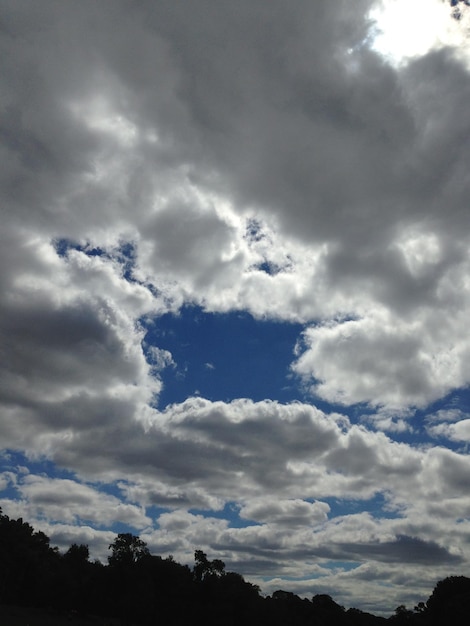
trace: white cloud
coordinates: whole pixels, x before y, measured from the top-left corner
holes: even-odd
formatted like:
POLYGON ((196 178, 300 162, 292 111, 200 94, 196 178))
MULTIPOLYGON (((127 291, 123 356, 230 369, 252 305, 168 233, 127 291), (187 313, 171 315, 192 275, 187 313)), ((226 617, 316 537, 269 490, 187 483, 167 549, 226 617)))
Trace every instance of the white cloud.
MULTIPOLYGON (((153 417, 149 426, 133 424, 131 432, 122 422, 117 431, 111 421, 106 428, 101 421, 82 429, 79 420, 70 437, 59 439, 54 435, 48 442, 50 457, 60 463, 65 463, 83 476, 97 476, 105 480, 121 479, 120 488, 130 502, 143 506, 153 505, 178 510, 194 507, 209 510, 220 510, 225 502, 245 501, 240 514, 261 521, 291 520, 320 521, 329 512, 321 500, 330 497, 366 500, 381 492, 399 508, 412 510, 415 500, 434 499, 439 492, 458 499, 466 494, 467 457, 449 451, 417 450, 408 445, 394 442, 381 433, 373 433, 362 427, 338 425, 338 421, 306 405, 283 406, 272 402, 255 403, 239 400, 227 405, 194 398, 153 417), (306 498, 320 502, 303 502, 306 498)), ((23 485, 22 492, 31 496, 47 487, 62 490, 64 483, 33 480, 33 486, 23 485)))
MULTIPOLYGON (((269 16, 273 40, 286 38, 275 82, 269 79, 274 69, 248 62, 263 52, 250 26, 243 49, 234 43, 220 53, 226 72, 210 63, 205 49, 199 47, 200 36, 177 11, 145 24, 136 17, 126 35, 141 63, 139 74, 116 64, 126 46, 109 34, 104 14, 94 8, 95 25, 86 31, 86 48, 103 61, 91 72, 82 71, 73 53, 79 23, 87 17, 86 9, 62 13, 60 24, 69 43, 63 51, 61 72, 52 61, 51 44, 55 39, 57 17, 49 6, 48 41, 38 34, 28 49, 11 48, 25 67, 30 62, 48 75, 48 83, 34 86, 22 128, 13 118, 8 125, 22 139, 5 145, 12 156, 25 145, 54 146, 55 153, 38 168, 39 157, 29 150, 30 170, 39 192, 34 213, 27 185, 16 198, 6 197, 10 234, 18 243, 5 249, 5 276, 15 270, 15 290, 42 289, 44 300, 90 301, 88 293, 105 294, 114 310, 126 311, 128 326, 143 312, 162 312, 171 300, 175 307, 186 301, 202 303, 208 310, 248 309, 256 315, 299 320, 351 318, 360 320, 354 340, 366 371, 359 382, 350 374, 358 363, 348 355, 340 371, 334 357, 342 332, 323 337, 322 364, 303 369, 304 376, 319 370, 324 397, 395 405, 428 403, 453 387, 465 384, 468 348, 448 351, 455 341, 461 341, 463 318, 452 321, 447 313, 457 300, 467 303, 468 291, 464 284, 468 263, 465 229, 458 229, 457 240, 446 236, 438 207, 446 205, 446 230, 458 226, 459 196, 465 197, 465 175, 453 147, 467 127, 460 69, 444 56, 428 64, 417 83, 414 65, 397 74, 386 68, 363 46, 354 50, 357 68, 353 82, 338 56, 330 55, 320 33, 340 20, 343 29, 334 44, 340 49, 364 40, 368 26, 360 10, 351 11, 344 2, 340 11, 326 10, 314 39, 306 27, 318 28, 306 6, 289 17, 295 38, 278 30, 273 16, 269 16), (48 242, 63 236, 113 251, 121 240, 135 244, 134 276, 158 289, 163 297, 157 300, 146 287, 123 279, 122 268, 108 257, 92 257, 71 251, 67 260, 54 258, 48 242), (231 66, 247 68, 238 85, 242 108, 213 107, 213 85, 230 90, 231 66), (426 217, 427 187, 445 161, 425 156, 439 152, 454 155, 448 184, 441 185, 430 208, 435 220, 426 217), (433 90, 439 63, 447 66, 445 124, 433 90), (192 80, 195 59, 211 70, 204 78, 208 90, 195 90, 192 80), (402 347, 389 367, 380 355, 392 344, 402 347), (145 60, 150 49, 159 69, 158 87, 145 60), (220 136, 203 121, 212 115, 226 132, 220 136), (367 363, 378 363, 381 377, 388 376, 387 391, 367 363), (429 338, 439 324, 449 332, 435 341, 429 338), (284 91, 292 94, 287 107, 275 106, 284 91), (307 95, 318 86, 320 95, 316 105, 307 95), (315 67, 304 64, 307 53, 317 57, 315 67), (175 57, 174 42, 180 35, 184 44, 175 57), (145 139, 152 131, 161 139, 151 144, 145 139), (256 231, 247 238, 247 223, 256 224, 256 231), (54 178, 52 158, 62 165, 54 178), (408 383, 407 370, 413 369, 415 380, 408 383), (19 262, 17 251, 29 247, 19 262), (272 274, 259 270, 264 262, 272 274), (293 155, 284 146, 296 146, 293 155)), ((201 26, 210 32, 230 17, 214 10, 213 21, 201 26)), ((91 297, 90 305, 99 311, 100 301, 91 297)), ((22 98, 13 89, 10 98, 22 98)))
POLYGON ((444 423, 431 426, 427 429, 429 434, 434 437, 438 438, 442 437, 454 441, 463 441, 470 442, 470 419, 465 420, 462 420, 455 424, 444 423))
POLYGON ((90 555, 93 560, 96 559, 106 565, 109 554, 109 545, 114 541, 116 534, 108 530, 100 530, 90 526, 83 525, 79 526, 75 525, 58 523, 49 524, 43 520, 38 520, 35 524, 35 528, 44 532, 51 540, 51 545, 57 546, 62 553, 66 552, 72 543, 89 545, 90 555))
POLYGON ((16 481, 16 475, 12 472, 7 471, 5 472, 1 472, 0 475, 0 492, 4 491, 8 488, 15 485, 16 481))
POLYGON ((37 519, 43 519, 68 523, 87 522, 95 523, 98 527, 112 524, 117 521, 139 528, 143 528, 149 524, 150 520, 139 507, 121 502, 118 498, 107 494, 92 487, 69 479, 59 479, 29 474, 15 483, 20 499, 20 504, 16 504, 14 508, 23 510, 22 514, 32 520, 37 519))
POLYGON ((266 496, 250 500, 241 507, 240 512, 240 516, 249 520, 274 524, 280 524, 289 527, 294 527, 298 525, 308 525, 326 521, 330 508, 328 504, 320 502, 307 502, 301 499, 273 501, 271 497, 266 496))
POLYGON ((460 57, 469 61, 469 51, 466 39, 468 28, 469 16, 465 6, 451 10, 451 2, 439 0, 380 0, 371 11, 369 16, 374 20, 373 37, 373 47, 395 66, 406 63, 412 59, 424 55, 433 49, 438 49, 444 46, 455 48, 455 53, 460 57), (448 18, 450 14, 458 15, 459 19, 452 20, 448 18))
POLYGON ((147 359, 151 359, 153 371, 157 374, 162 370, 168 367, 175 367, 176 365, 170 351, 162 349, 155 346, 147 346, 147 359))
POLYGON ((426 419, 427 424, 426 429, 429 435, 436 438, 444 438, 453 441, 467 442, 470 441, 470 420, 467 414, 458 409, 451 409, 447 410, 440 410, 433 414, 427 416, 426 419))
POLYGON ((465 374, 462 368, 467 361, 468 347, 463 330, 463 317, 457 311, 454 320, 446 325, 446 334, 437 326, 442 316, 439 310, 420 312, 411 320, 402 320, 378 309, 376 311, 359 319, 328 323, 308 328, 303 335, 302 347, 298 349, 299 356, 292 366, 295 373, 301 376, 312 391, 329 401, 347 405, 364 402, 389 410, 402 411, 408 407, 424 407, 456 388, 465 385, 465 374))

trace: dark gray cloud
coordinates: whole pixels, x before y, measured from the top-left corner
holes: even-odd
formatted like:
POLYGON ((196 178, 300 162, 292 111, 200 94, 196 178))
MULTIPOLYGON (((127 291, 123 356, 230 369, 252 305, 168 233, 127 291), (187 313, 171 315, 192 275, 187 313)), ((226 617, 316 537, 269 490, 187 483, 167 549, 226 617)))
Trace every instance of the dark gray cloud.
POLYGON ((433 541, 427 541, 417 538, 405 536, 398 536, 396 540, 382 543, 356 544, 354 546, 346 544, 340 544, 339 548, 345 554, 349 554, 352 560, 358 560, 369 559, 402 564, 439 565, 446 564, 458 564, 462 562, 462 558, 458 555, 452 554, 446 549, 433 541))

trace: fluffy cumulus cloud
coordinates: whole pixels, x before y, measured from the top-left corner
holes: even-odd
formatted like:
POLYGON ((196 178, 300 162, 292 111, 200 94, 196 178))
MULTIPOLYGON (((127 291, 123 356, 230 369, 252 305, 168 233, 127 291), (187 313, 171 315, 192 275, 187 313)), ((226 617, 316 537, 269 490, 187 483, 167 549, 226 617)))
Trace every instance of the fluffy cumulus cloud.
MULTIPOLYGON (((195 546, 217 555, 269 592, 281 587, 306 595, 326 591, 344 604, 379 611, 424 598, 440 575, 464 572, 470 560, 468 483, 470 427, 465 391, 469 384, 470 343, 467 330, 470 291, 468 137, 470 126, 466 6, 454 20, 450 4, 434 0, 419 18, 427 26, 419 47, 397 47, 395 9, 412 28, 419 17, 403 2, 299 2, 224 1, 113 3, 4 0, 0 46, 2 59, 1 116, 0 377, 1 505, 4 512, 37 522, 61 548, 74 541, 86 543, 103 560, 118 523, 138 531, 152 549, 190 562, 195 546), (194 396, 162 406, 165 371, 183 379, 188 367, 148 330, 189 304, 211 314, 250 313, 255 319, 302 325, 285 380, 299 389, 297 402, 263 399, 194 396)), ((213 357, 202 356, 206 377, 219 371, 213 357)))
POLYGON ((20 501, 15 504, 16 509, 24 511, 30 518, 44 517, 49 520, 72 523, 79 521, 86 521, 93 522, 99 526, 109 525, 114 521, 124 522, 136 527, 144 527, 151 522, 140 509, 134 505, 124 503, 112 495, 106 495, 87 485, 68 479, 51 478, 42 476, 28 474, 13 482, 20 495, 20 501))

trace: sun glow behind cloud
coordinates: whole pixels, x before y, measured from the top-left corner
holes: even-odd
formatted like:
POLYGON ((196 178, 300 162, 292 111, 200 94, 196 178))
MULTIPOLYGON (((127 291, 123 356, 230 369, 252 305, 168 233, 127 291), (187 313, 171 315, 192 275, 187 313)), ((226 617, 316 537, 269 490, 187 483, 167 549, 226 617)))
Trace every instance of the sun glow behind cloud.
POLYGON ((463 57, 470 63, 470 48, 468 44, 470 17, 467 7, 462 7, 460 20, 450 19, 451 11, 449 3, 442 0, 380 0, 368 14, 374 23, 372 38, 374 49, 388 59, 391 64, 397 66, 417 57, 423 56, 431 50, 446 46, 453 47, 457 55, 463 57))
POLYGON ((70 105, 71 112, 88 127, 92 131, 98 131, 110 136, 120 143, 125 147, 131 147, 135 142, 137 138, 137 129, 135 125, 118 112, 113 111, 111 106, 104 97, 99 95, 95 97, 81 102, 72 102, 70 105))

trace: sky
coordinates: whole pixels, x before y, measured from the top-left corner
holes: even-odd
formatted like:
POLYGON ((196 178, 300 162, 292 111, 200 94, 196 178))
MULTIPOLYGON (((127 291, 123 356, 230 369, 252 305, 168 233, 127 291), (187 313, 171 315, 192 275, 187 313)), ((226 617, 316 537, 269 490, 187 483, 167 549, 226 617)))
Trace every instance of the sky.
POLYGON ((385 614, 427 599, 437 581, 449 575, 470 575, 470 336, 467 329, 470 306, 470 141, 470 6, 442 0, 293 0, 190 0, 100 0, 0 0, 1 107, 0 350, 0 503, 4 514, 30 522, 64 552, 72 542, 89 544, 91 556, 105 562, 116 532, 132 532, 146 541, 151 552, 192 565, 194 550, 200 548, 269 593, 281 588, 307 597, 326 592, 342 605, 385 614))

